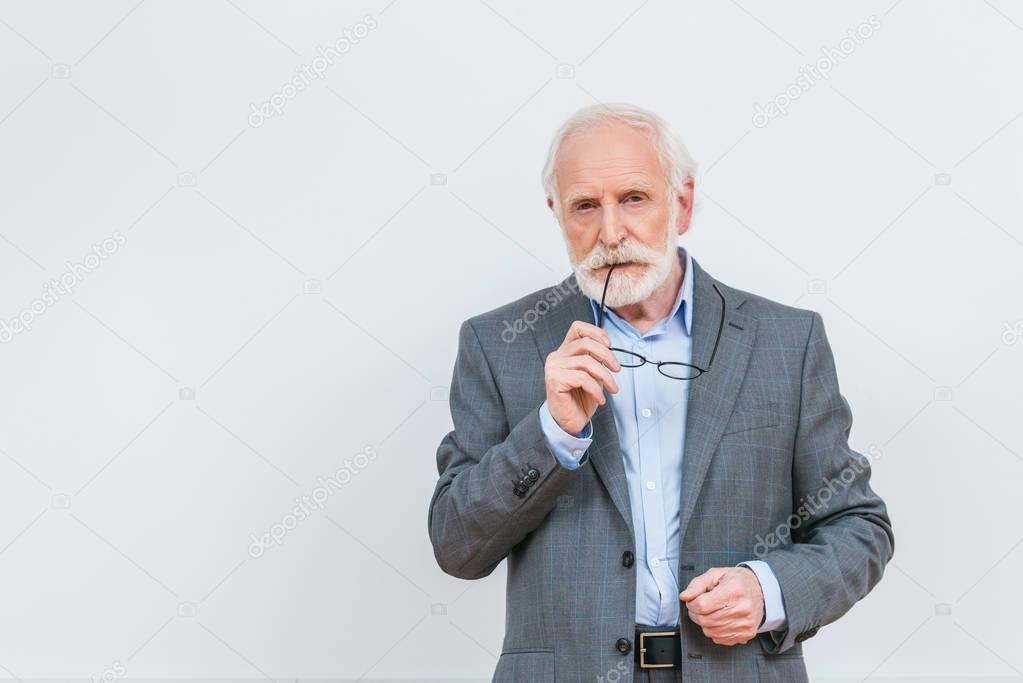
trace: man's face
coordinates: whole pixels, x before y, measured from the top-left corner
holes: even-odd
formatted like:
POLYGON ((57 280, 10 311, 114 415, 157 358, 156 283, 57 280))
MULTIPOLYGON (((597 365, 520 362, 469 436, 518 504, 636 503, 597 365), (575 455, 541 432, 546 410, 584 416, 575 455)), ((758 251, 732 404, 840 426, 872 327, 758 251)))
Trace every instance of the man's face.
POLYGON ((566 140, 561 147, 555 172, 559 189, 562 224, 571 262, 581 289, 589 297, 599 300, 610 265, 617 264, 607 291, 607 305, 613 307, 636 303, 648 297, 669 275, 677 252, 677 237, 688 229, 692 205, 692 180, 688 181, 682 194, 671 196, 666 175, 651 141, 643 133, 624 124, 609 123, 579 131, 566 140))

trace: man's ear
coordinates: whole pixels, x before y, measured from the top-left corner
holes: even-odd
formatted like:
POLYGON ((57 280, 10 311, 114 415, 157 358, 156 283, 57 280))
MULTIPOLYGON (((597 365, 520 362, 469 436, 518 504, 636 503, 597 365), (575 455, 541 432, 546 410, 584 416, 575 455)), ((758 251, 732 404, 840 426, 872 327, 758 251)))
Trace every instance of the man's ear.
POLYGON ((546 202, 549 209, 553 211, 554 204, 552 198, 548 196, 546 202))
POLYGON ((679 208, 678 219, 676 228, 680 236, 688 230, 691 220, 694 204, 694 179, 690 177, 684 182, 682 190, 676 198, 680 205, 679 208))

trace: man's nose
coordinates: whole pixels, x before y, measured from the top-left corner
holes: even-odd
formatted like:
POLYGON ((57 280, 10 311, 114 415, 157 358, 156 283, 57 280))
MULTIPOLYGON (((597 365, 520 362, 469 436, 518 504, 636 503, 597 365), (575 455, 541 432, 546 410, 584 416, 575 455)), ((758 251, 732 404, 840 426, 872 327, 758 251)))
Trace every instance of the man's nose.
POLYGON ((608 247, 615 247, 626 237, 627 231, 624 225, 621 221, 622 218, 617 205, 613 203, 603 209, 600 233, 600 239, 603 244, 608 247))

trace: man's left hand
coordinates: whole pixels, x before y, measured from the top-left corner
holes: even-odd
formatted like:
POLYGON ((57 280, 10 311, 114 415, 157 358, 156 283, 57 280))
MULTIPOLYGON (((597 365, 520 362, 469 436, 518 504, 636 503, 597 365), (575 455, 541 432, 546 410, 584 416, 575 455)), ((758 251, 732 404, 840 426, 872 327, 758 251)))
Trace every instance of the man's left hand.
POLYGON ((679 596, 680 600, 686 603, 691 620, 702 628, 704 634, 714 642, 720 645, 744 644, 755 637, 764 617, 764 599, 759 581, 753 570, 747 567, 715 567, 694 578, 679 596))

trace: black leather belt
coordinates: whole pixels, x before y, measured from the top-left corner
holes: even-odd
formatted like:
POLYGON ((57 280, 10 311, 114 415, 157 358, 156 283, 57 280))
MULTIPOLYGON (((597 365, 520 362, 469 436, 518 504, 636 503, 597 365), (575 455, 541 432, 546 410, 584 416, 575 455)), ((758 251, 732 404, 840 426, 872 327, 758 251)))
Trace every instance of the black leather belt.
POLYGON ((652 627, 648 630, 637 628, 635 635, 635 660, 639 668, 645 669, 664 668, 681 668, 681 650, 680 635, 678 631, 669 631, 664 628, 656 628, 652 627))

